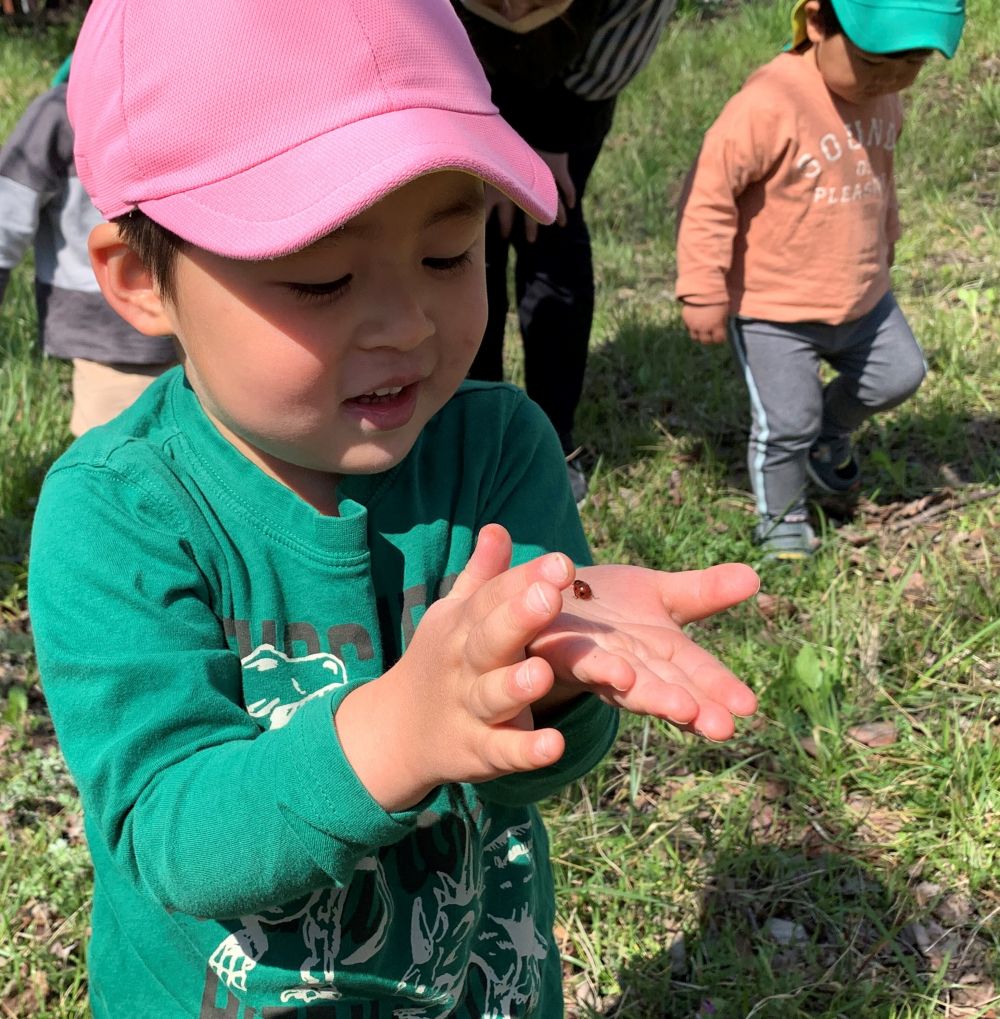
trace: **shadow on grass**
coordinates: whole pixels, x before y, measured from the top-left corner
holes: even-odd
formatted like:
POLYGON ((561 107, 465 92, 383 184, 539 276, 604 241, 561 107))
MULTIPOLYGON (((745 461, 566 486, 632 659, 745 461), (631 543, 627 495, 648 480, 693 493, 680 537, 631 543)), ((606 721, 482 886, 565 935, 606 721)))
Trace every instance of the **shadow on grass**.
POLYGON ((950 1015, 979 1016, 992 999, 994 984, 989 972, 996 969, 995 946, 982 936, 969 914, 956 918, 954 898, 933 894, 933 885, 924 897, 887 887, 864 861, 845 852, 804 850, 750 843, 744 852, 717 856, 702 901, 698 926, 655 955, 633 960, 617 974, 620 994, 599 1011, 583 1009, 579 1019, 699 1019, 715 1015, 718 1019, 848 1017, 882 1017, 931 1014, 935 1004, 946 1006, 950 1015))
POLYGON ((35 502, 45 475, 62 450, 58 449, 51 452, 30 457, 19 456, 11 457, 6 475, 2 481, 3 504, 10 507, 9 511, 0 517, 0 621, 20 620, 23 615, 26 586, 27 564, 35 502))
MULTIPOLYGON (((728 346, 706 347, 695 345, 681 328, 624 318, 610 341, 592 350, 576 430, 591 465, 598 459, 609 472, 634 464, 672 440, 699 443, 722 469, 724 485, 743 490, 750 488, 745 463, 749 410, 746 390, 728 346)), ((866 496, 879 506, 909 501, 939 490, 992 487, 1000 484, 1000 418, 945 406, 942 399, 918 399, 886 415, 875 415, 857 434, 866 496)), ((852 516, 851 507, 821 502, 826 511, 847 520, 852 516)), ((933 375, 924 386, 934 386, 933 375)))
MULTIPOLYGON (((620 974, 621 1000, 608 1016, 689 1019, 696 1016, 832 1016, 855 1010, 872 997, 857 985, 877 956, 890 956, 900 975, 913 970, 912 959, 899 959, 886 932, 894 906, 892 896, 866 868, 850 857, 830 854, 809 858, 800 851, 757 845, 740 854, 718 857, 703 896, 698 929, 680 937, 660 956, 635 961, 620 974)), ((879 993, 886 1001, 888 988, 883 980, 879 993)))

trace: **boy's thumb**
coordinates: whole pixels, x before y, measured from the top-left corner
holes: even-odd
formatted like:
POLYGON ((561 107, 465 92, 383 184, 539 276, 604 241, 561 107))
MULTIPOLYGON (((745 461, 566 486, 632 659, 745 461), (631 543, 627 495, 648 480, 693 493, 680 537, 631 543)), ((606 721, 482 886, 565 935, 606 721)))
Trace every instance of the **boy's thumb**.
POLYGON ((500 575, 510 567, 512 552, 512 542, 508 532, 501 524, 487 524, 480 530, 475 548, 466 566, 459 576, 447 597, 468 598, 485 583, 500 575))

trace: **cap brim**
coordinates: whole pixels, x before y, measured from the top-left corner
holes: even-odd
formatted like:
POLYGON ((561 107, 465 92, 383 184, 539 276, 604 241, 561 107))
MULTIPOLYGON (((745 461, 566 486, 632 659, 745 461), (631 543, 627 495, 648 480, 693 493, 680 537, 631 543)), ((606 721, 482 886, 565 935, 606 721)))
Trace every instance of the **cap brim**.
POLYGON ((137 202, 139 208, 152 219, 195 246, 232 259, 262 259, 278 257, 303 248, 343 224, 407 182, 429 173, 452 169, 478 176, 504 193, 533 218, 548 223, 556 217, 557 190, 549 167, 499 115, 466 113, 426 108, 393 111, 366 119, 309 140, 228 178, 191 190, 137 202))
POLYGON ((855 46, 867 52, 879 54, 894 53, 925 49, 938 51, 948 58, 953 56, 958 46, 964 26, 965 17, 961 10, 934 10, 922 5, 916 18, 913 2, 867 4, 858 0, 833 0, 834 9, 846 35, 855 46))

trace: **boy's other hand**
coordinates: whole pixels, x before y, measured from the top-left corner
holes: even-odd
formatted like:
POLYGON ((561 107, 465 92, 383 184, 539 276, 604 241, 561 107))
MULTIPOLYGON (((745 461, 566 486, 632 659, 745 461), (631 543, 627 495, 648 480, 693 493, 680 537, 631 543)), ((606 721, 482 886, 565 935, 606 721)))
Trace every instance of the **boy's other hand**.
POLYGON ((668 573, 632 566, 611 565, 582 568, 577 575, 591 586, 592 598, 576 599, 571 590, 563 595, 564 612, 528 645, 528 653, 546 658, 557 677, 552 697, 588 689, 606 701, 633 713, 657 716, 718 742, 730 738, 735 732, 734 716, 750 715, 757 709, 756 695, 729 670, 682 631, 684 625, 735 605, 757 592, 760 582, 752 569, 742 564, 725 564, 698 571, 668 573))
POLYGON ((413 807, 436 787, 449 782, 483 782, 514 772, 534 770, 557 762, 564 750, 563 734, 552 728, 535 729, 531 706, 550 692, 555 676, 545 659, 526 656, 525 648, 542 629, 552 623, 563 609, 562 591, 574 580, 573 563, 564 555, 553 552, 511 570, 511 539, 503 527, 488 524, 480 533, 474 554, 449 594, 428 607, 400 661, 380 677, 350 692, 337 710, 334 724, 346 757, 369 793, 389 812, 413 807))
POLYGON ((703 344, 718 344, 726 342, 728 336, 727 327, 730 307, 726 304, 714 305, 695 305, 685 303, 682 308, 682 318, 693 340, 703 344))

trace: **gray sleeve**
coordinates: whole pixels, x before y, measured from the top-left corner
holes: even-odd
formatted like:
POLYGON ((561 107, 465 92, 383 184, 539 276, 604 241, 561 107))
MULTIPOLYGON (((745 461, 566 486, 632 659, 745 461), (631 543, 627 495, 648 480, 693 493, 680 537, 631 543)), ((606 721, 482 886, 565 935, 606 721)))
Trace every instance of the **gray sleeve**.
POLYGON ((42 206, 46 200, 46 196, 9 178, 0 176, 0 268, 8 273, 22 258, 33 243, 38 230, 42 206))
POLYGON ((61 85, 49 90, 33 101, 17 123, 0 151, 0 176, 13 180, 36 192, 52 194, 60 192, 73 165, 73 134, 66 110, 66 85, 61 85))
POLYGON ((33 102, 18 122, 0 151, 0 268, 9 270, 18 263, 36 239, 44 208, 64 191, 72 166, 73 137, 65 109, 65 85, 45 93, 33 102))

